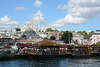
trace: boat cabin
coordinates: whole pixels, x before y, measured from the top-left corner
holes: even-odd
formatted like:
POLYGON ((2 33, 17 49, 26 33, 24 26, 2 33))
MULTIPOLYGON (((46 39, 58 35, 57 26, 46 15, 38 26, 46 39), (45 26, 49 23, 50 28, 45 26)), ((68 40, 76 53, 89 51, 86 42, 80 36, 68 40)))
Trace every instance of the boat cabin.
POLYGON ((67 55, 76 56, 89 55, 89 50, 88 46, 76 45, 71 45, 67 46, 67 52, 66 53, 67 55))
POLYGON ((100 55, 100 42, 99 42, 96 44, 91 45, 91 55, 96 55, 94 54, 100 55))
POLYGON ((28 54, 33 55, 43 55, 41 56, 46 55, 62 55, 63 53, 59 50, 61 50, 59 45, 56 43, 52 42, 48 40, 45 40, 35 43, 36 45, 32 47, 27 48, 31 50, 28 50, 28 54))

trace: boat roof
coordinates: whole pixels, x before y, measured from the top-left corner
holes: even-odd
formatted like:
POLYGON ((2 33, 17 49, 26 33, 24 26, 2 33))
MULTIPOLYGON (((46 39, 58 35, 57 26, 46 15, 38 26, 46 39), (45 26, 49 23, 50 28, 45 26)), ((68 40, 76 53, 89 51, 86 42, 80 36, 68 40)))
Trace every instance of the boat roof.
POLYGON ((34 43, 37 44, 40 46, 58 46, 58 44, 50 41, 51 40, 44 40, 42 41, 34 43))
POLYGON ((67 44, 57 44, 62 47, 67 47, 69 45, 67 44))
POLYGON ((36 44, 26 43, 22 43, 24 44, 19 44, 18 47, 26 47, 31 46, 36 44))

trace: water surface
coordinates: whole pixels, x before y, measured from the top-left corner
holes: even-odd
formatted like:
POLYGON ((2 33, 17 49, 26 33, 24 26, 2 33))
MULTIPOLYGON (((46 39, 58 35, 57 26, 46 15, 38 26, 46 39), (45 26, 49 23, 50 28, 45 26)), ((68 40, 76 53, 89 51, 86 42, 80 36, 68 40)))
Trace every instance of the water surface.
POLYGON ((39 60, 29 59, 16 59, 14 60, 15 59, 11 60, 0 60, 0 67, 100 67, 100 58, 95 58, 81 59, 73 59, 63 58, 61 59, 48 59, 42 60, 44 59, 39 60))

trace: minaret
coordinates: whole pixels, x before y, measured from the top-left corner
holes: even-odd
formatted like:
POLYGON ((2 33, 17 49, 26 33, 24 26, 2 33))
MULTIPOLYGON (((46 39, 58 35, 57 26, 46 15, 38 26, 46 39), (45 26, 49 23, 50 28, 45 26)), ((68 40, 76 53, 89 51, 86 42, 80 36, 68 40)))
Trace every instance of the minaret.
POLYGON ((45 22, 44 24, 44 33, 45 31, 45 22))
POLYGON ((32 18, 31 23, 34 25, 33 19, 35 18, 32 18))
POLYGON ((39 16, 39 29, 41 33, 40 26, 40 14, 39 16))
POLYGON ((32 17, 31 23, 33 27, 35 26, 33 20, 35 19, 33 18, 32 17))
POLYGON ((37 31, 37 29, 34 24, 34 18, 32 18, 31 23, 31 28, 35 31, 37 31))

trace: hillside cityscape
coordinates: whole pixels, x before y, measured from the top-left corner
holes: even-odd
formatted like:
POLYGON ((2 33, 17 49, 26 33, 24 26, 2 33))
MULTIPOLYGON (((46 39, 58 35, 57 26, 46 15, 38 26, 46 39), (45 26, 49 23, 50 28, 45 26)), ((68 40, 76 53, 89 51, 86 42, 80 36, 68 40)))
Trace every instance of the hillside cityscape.
POLYGON ((0 67, 100 67, 100 0, 0 0, 0 67))
POLYGON ((90 45, 95 44, 100 41, 100 30, 92 31, 72 31, 68 30, 64 31, 60 31, 56 29, 55 30, 51 28, 47 28, 43 30, 39 29, 41 27, 37 28, 34 24, 34 22, 28 22, 30 23, 26 23, 25 26, 24 24, 22 28, 16 28, 12 30, 13 29, 5 30, 6 29, 0 30, 0 43, 4 45, 10 45, 16 43, 16 42, 21 43, 33 43, 37 42, 42 41, 45 39, 48 39, 54 42, 57 42, 59 44, 64 44, 64 43, 72 45, 78 44, 85 45, 90 45), (65 37, 65 38, 63 37, 64 35, 65 37))

